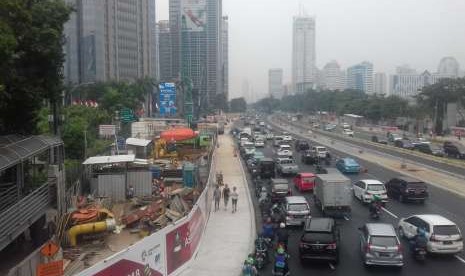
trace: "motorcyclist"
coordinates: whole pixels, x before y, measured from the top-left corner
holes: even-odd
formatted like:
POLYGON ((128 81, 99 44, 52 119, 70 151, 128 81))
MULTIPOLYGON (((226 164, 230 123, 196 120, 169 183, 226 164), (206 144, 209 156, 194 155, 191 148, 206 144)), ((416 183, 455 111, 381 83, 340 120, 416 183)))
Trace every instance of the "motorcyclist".
POLYGON ((274 270, 278 269, 282 269, 285 275, 289 272, 288 261, 289 255, 288 255, 283 247, 278 247, 277 251, 276 252, 275 257, 274 270))
POLYGON ((428 240, 426 236, 426 232, 424 228, 420 227, 417 228, 417 233, 411 240, 411 248, 414 253, 417 248, 426 248, 427 246, 428 240))
POLYGON ((243 275, 246 276, 254 276, 258 275, 258 272, 255 266, 255 259, 253 258, 253 254, 249 254, 248 258, 244 261, 243 270, 243 275))
POLYGON ((380 211, 381 205, 381 199, 378 195, 374 195, 370 203, 369 210, 370 211, 370 215, 374 215, 376 213, 380 211))
POLYGON ((289 234, 286 228, 286 226, 284 222, 281 222, 279 226, 279 229, 277 229, 276 234, 278 246, 280 244, 284 245, 284 249, 287 249, 288 244, 289 234))
POLYGON ((268 193, 266 187, 262 187, 259 195, 259 201, 258 199, 259 204, 261 204, 265 201, 266 201, 268 197, 268 193))
POLYGON ((273 225, 271 220, 272 219, 268 217, 265 221, 262 226, 262 233, 263 237, 268 238, 272 240, 274 235, 274 232, 273 225))

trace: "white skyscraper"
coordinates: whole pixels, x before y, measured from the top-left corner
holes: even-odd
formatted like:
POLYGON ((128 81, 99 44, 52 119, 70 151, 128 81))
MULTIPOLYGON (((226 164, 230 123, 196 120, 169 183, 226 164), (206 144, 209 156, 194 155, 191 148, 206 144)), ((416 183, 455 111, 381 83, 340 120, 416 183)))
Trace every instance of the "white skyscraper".
POLYGON ((374 93, 379 94, 386 94, 387 92, 387 77, 385 73, 377 72, 379 73, 375 73, 374 78, 374 93))
POLYGON ((314 86, 315 82, 315 71, 316 67, 315 65, 316 61, 315 46, 315 19, 307 16, 298 16, 294 17, 293 26, 293 39, 292 62, 292 82, 294 93, 302 93, 314 86))
POLYGON ((438 67, 438 74, 441 75, 447 75, 453 77, 457 77, 459 76, 460 68, 458 61, 453 57, 445 57, 441 59, 441 60, 438 67))
POLYGON ((341 91, 345 89, 345 75, 336 61, 332 61, 328 63, 323 67, 322 71, 320 84, 323 89, 332 90, 339 90, 341 91))
POLYGON ((269 80, 269 95, 277 99, 281 99, 283 96, 283 70, 280 68, 276 68, 274 69, 270 69, 268 74, 269 80))

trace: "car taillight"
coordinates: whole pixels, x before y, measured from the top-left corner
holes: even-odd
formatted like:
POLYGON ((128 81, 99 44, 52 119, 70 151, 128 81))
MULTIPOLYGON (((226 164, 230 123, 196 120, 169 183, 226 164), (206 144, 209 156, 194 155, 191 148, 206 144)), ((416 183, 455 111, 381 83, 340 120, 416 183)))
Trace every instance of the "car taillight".
POLYGON ((305 246, 305 244, 301 242, 299 245, 300 248, 304 248, 305 246))
POLYGON ((291 189, 288 189, 288 195, 292 195, 292 193, 291 189))
POLYGON ((334 243, 327 245, 327 247, 326 248, 330 250, 335 250, 337 246, 336 243, 334 243))
POLYGON ((403 245, 399 244, 397 246, 397 251, 398 253, 402 253, 402 246, 403 245))
POLYGON ((365 248, 365 252, 370 252, 371 248, 371 244, 367 244, 365 248))

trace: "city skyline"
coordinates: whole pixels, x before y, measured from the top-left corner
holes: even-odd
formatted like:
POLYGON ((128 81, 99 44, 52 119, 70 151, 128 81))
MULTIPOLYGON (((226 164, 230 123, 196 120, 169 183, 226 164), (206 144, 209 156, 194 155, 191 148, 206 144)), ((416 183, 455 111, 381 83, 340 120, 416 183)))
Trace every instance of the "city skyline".
MULTIPOLYGON (((319 69, 332 60, 336 60, 342 68, 347 68, 364 60, 368 60, 374 64, 374 72, 384 72, 389 75, 394 73, 397 66, 407 63, 421 71, 436 72, 438 61, 444 56, 454 56, 463 67, 465 63, 465 53, 461 50, 465 44, 464 26, 465 20, 459 13, 465 9, 465 1, 392 1, 380 3, 371 1, 301 1, 257 0, 252 2, 241 0, 224 0, 223 14, 230 17, 230 97, 240 96, 242 79, 248 78, 254 85, 256 91, 262 91, 262 95, 267 94, 268 76, 268 68, 284 68, 284 82, 291 82, 292 26, 293 17, 299 14, 299 3, 303 2, 308 14, 315 17, 317 22, 316 39, 316 64, 319 69)), ((159 8, 158 19, 166 18, 167 10, 163 11, 166 0, 156 0, 159 8)))

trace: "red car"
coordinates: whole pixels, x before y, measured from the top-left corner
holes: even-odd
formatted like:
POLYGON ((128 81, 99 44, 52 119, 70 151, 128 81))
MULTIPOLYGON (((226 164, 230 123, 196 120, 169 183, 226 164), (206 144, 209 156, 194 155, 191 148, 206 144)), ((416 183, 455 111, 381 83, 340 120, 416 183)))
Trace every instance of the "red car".
POLYGON ((296 187, 300 192, 312 190, 314 189, 315 181, 315 174, 311 173, 300 173, 296 175, 293 180, 294 184, 296 187))

